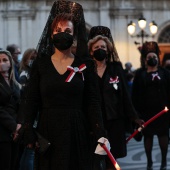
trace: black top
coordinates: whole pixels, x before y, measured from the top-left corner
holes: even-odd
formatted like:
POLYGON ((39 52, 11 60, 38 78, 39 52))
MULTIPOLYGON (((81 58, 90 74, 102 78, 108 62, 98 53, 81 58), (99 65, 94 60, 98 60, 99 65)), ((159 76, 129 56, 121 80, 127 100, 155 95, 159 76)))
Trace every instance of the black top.
MULTIPOLYGON (((161 111, 166 107, 170 108, 170 73, 166 70, 160 67, 159 67, 157 71, 148 73, 145 69, 141 69, 137 70, 136 74, 134 79, 133 86, 132 96, 134 105, 140 116, 140 117, 146 121, 161 111)), ((151 123, 151 126, 155 127, 163 127, 164 124, 168 127, 169 118, 168 114, 164 114, 164 115, 158 118, 158 119, 151 123)))
POLYGON ((20 94, 19 89, 12 81, 10 86, 8 85, 2 75, 0 73, 0 135, 1 133, 0 141, 8 141, 12 140, 11 134, 16 130, 17 123, 22 123, 17 114, 19 103, 19 96, 20 94))
POLYGON ((125 135, 126 131, 131 132, 132 132, 132 120, 134 120, 138 118, 137 114, 132 104, 132 103, 129 92, 127 88, 127 84, 125 76, 124 71, 120 62, 115 62, 111 63, 107 63, 107 66, 103 75, 102 78, 98 77, 99 82, 100 86, 100 90, 102 98, 102 105, 101 105, 103 113, 104 120, 104 124, 107 131, 108 137, 111 147, 111 153, 115 156, 113 157, 118 158, 125 157, 127 153, 126 142, 126 137, 125 135))
MULTIPOLYGON (((94 70, 94 65, 93 61, 89 59, 85 61, 80 60, 76 56, 71 66, 76 71, 68 70, 62 75, 58 73, 52 62, 50 57, 44 57, 42 58, 37 58, 34 63, 31 71, 30 80, 28 87, 28 95, 25 103, 26 122, 32 125, 36 115, 40 110, 40 118, 38 124, 38 131, 51 142, 51 147, 53 151, 50 154, 50 161, 45 159, 40 160, 40 166, 42 161, 43 163, 40 169, 43 170, 49 168, 49 166, 59 170, 68 169, 80 169, 84 166, 84 169, 90 169, 88 161, 89 161, 89 142, 87 134, 88 134, 88 130, 91 126, 98 138, 103 136, 103 126, 101 116, 99 92, 98 94, 97 74, 94 70), (69 77, 72 77, 70 81, 66 82, 69 77)), ((29 134, 26 141, 30 142, 34 139, 29 134)))
POLYGON ((101 92, 102 96, 102 107, 104 115, 107 120, 116 119, 123 119, 127 118, 131 120, 133 120, 137 118, 137 114, 132 104, 131 100, 130 95, 127 88, 127 84, 121 63, 117 62, 113 62, 115 63, 108 63, 106 69, 102 78, 99 77, 100 87, 101 92))

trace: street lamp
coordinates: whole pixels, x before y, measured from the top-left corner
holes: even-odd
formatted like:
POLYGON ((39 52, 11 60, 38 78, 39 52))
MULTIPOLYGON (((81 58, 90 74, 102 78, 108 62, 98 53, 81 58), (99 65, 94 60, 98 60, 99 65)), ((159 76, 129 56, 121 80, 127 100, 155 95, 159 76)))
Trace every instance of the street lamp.
POLYGON ((154 36, 157 32, 158 28, 156 23, 153 21, 149 24, 150 30, 150 31, 152 35, 146 34, 148 33, 144 31, 145 27, 146 27, 146 23, 147 23, 145 18, 144 17, 140 17, 138 20, 138 24, 140 29, 141 29, 139 33, 135 35, 134 36, 136 25, 134 22, 130 21, 130 22, 127 26, 128 33, 132 36, 130 37, 139 37, 137 38, 141 37, 142 41, 142 46, 144 42, 144 37, 154 37, 154 36))

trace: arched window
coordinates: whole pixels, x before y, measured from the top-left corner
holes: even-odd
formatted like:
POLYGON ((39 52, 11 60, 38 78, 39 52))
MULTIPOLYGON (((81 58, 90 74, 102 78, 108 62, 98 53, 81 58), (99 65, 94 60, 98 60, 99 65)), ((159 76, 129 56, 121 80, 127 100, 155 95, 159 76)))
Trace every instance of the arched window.
POLYGON ((170 25, 168 25, 168 26, 164 28, 160 34, 158 39, 158 43, 170 43, 170 25))
POLYGON ((168 25, 163 29, 162 29, 158 37, 158 41, 160 50, 161 51, 160 56, 160 57, 161 62, 164 56, 164 54, 169 53, 170 53, 170 25, 168 25))

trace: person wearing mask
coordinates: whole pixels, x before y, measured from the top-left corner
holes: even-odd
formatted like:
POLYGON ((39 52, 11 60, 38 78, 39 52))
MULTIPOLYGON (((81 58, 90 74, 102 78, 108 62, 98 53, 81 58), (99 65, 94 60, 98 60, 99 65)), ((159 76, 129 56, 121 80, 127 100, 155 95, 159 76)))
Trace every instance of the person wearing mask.
MULTIPOLYGON (((141 67, 136 71, 133 83, 132 95, 133 103, 138 113, 143 120, 146 121, 148 120, 164 109, 166 105, 169 109, 170 107, 170 75, 169 71, 165 69, 160 66, 160 56, 159 58, 160 51, 157 42, 150 41, 143 44, 141 52, 141 67)), ((161 152, 161 157, 162 157, 160 170, 166 170, 167 160, 168 143, 169 129, 169 123, 170 117, 168 112, 163 115, 149 124, 146 128, 144 128, 142 132, 144 137, 144 145, 145 151, 147 158, 147 170, 153 170, 152 150, 153 144, 153 138, 155 134, 158 138, 159 144, 161 152)))
POLYGON ((21 116, 17 114, 19 105, 20 91, 20 86, 15 79, 13 64, 13 60, 11 55, 9 51, 4 50, 0 50, 0 135, 1 133, 0 142, 0 169, 3 170, 16 170, 17 161, 18 153, 18 144, 13 141, 17 138, 20 129, 23 122, 22 116, 21 116))
POLYGON ((10 52, 12 56, 14 63, 14 69, 15 77, 17 81, 18 83, 19 81, 19 66, 20 68, 19 63, 20 65, 19 60, 19 55, 21 55, 21 51, 19 47, 15 44, 9 44, 11 45, 7 45, 6 50, 10 52))
MULTIPOLYGON (((144 122, 138 118, 137 114, 133 106, 129 93, 127 89, 127 84, 123 68, 121 63, 119 60, 118 54, 113 41, 110 31, 110 29, 104 26, 95 26, 91 28, 89 35, 88 47, 90 56, 94 59, 97 67, 98 81, 100 88, 100 92, 102 100, 101 107, 103 115, 105 129, 106 129, 111 148, 111 152, 115 159, 125 157, 127 153, 126 146, 126 140, 127 124, 130 128, 132 122, 135 122, 141 126, 144 122)), ((113 170, 114 168, 107 156, 106 158, 106 165, 108 170, 113 170)))
MULTIPOLYGON (((20 63, 20 70, 19 68, 20 73, 19 77, 20 81, 21 86, 22 84, 21 95, 21 99, 22 101, 25 100, 26 96, 27 86, 29 80, 29 76, 31 71, 31 69, 33 62, 37 56, 37 54, 36 49, 32 48, 28 48, 24 53, 22 59, 20 63)), ((26 147, 22 144, 21 143, 20 152, 20 170, 33 170, 34 160, 34 149, 32 148, 26 147)), ((23 111, 24 113, 24 109, 23 107, 23 111)))
POLYGON ((33 63, 33 62, 37 56, 37 54, 36 49, 32 48, 30 48, 26 50, 23 55, 22 59, 20 63, 19 75, 19 79, 20 83, 22 86, 23 88, 26 85, 29 78, 30 70, 31 72, 31 67, 33 63))
POLYGON ((33 147, 36 141, 36 137, 33 128, 33 124, 38 111, 39 113, 39 117, 38 121, 37 132, 47 139, 51 144, 48 150, 44 154, 36 152, 35 154, 36 158, 35 167, 42 170, 61 170, 65 169, 76 170, 92 170, 91 158, 90 155, 92 154, 89 149, 90 144, 89 139, 89 131, 92 129, 97 140, 106 135, 104 130, 100 106, 100 97, 98 93, 97 75, 95 71, 94 62, 88 56, 86 34, 85 24, 82 6, 78 3, 67 1, 55 1, 50 12, 48 19, 37 48, 38 55, 33 64, 31 70, 26 99, 23 103, 25 108, 24 113, 26 115, 25 120, 26 130, 24 136, 25 141, 28 147, 33 147), (77 46, 75 56, 71 51, 74 38, 77 38, 77 46))

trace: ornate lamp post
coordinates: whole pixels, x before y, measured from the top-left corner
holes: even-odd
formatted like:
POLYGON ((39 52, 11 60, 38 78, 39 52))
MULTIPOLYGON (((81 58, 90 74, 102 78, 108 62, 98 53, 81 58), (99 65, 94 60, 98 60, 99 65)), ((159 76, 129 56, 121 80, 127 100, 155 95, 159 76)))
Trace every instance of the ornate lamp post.
POLYGON ((130 21, 130 22, 127 26, 128 33, 132 36, 130 37, 139 37, 137 38, 141 37, 141 41, 143 46, 145 36, 146 38, 149 37, 154 37, 154 36, 157 32, 158 28, 156 23, 153 21, 149 24, 150 30, 150 31, 152 35, 150 35, 145 31, 144 30, 146 26, 146 22, 147 23, 145 18, 144 17, 140 17, 138 20, 138 24, 140 29, 141 29, 139 33, 135 35, 134 36, 136 25, 134 22, 130 21))

